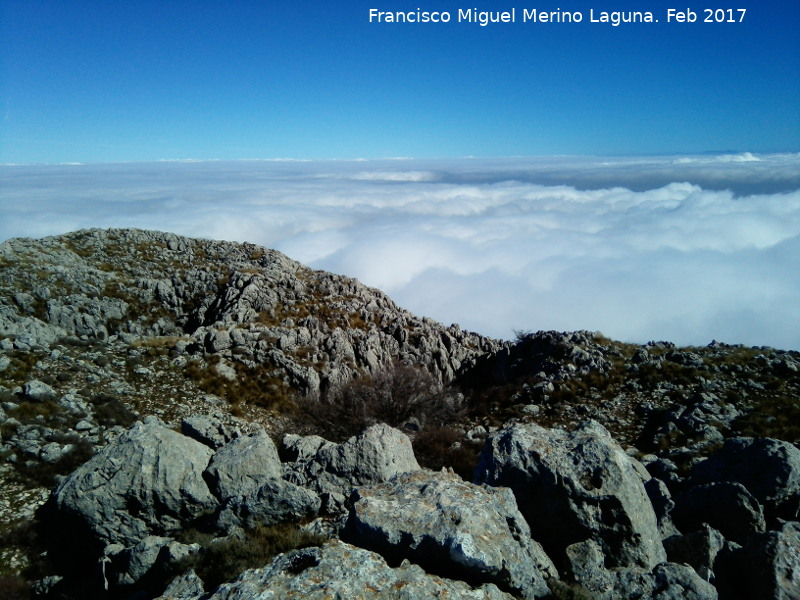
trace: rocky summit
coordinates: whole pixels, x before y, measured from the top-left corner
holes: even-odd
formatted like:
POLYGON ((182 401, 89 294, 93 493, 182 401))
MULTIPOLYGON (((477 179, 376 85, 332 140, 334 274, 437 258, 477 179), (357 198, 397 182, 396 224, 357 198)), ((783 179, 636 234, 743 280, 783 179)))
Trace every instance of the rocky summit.
POLYGON ((630 345, 594 332, 523 331, 512 341, 497 340, 413 315, 356 279, 309 269, 279 253, 256 246, 129 229, 81 231, 38 240, 12 239, 0 245, 0 599, 220 600, 253 598, 488 599, 800 599, 800 352, 719 343, 683 348, 662 340, 630 345))

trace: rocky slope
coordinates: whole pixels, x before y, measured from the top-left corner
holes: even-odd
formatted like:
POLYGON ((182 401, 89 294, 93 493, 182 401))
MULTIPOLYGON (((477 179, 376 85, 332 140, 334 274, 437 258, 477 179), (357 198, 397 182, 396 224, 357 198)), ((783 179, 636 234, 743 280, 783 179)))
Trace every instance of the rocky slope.
POLYGON ((676 348, 672 343, 623 344, 589 332, 524 332, 511 344, 410 315, 381 293, 347 277, 313 271, 276 252, 250 245, 201 240, 139 230, 90 230, 39 240, 10 240, 0 245, 0 513, 0 598, 210 598, 269 597, 470 598, 800 598, 800 353, 713 343, 703 348, 676 348))

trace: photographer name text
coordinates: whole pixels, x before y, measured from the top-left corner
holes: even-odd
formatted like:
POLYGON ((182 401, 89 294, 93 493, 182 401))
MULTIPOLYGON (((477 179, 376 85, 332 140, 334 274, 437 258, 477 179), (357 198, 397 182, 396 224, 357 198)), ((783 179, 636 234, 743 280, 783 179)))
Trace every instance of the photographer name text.
POLYGON ((369 8, 369 23, 389 24, 408 23, 414 24, 469 23, 484 27, 492 25, 519 23, 552 24, 586 23, 616 26, 644 23, 695 24, 736 24, 744 22, 747 8, 668 8, 658 12, 644 11, 608 11, 595 9, 571 11, 567 10, 544 11, 534 8, 512 9, 501 11, 480 10, 476 8, 459 9, 455 11, 434 11, 419 9, 404 11, 385 11, 375 8, 369 8))

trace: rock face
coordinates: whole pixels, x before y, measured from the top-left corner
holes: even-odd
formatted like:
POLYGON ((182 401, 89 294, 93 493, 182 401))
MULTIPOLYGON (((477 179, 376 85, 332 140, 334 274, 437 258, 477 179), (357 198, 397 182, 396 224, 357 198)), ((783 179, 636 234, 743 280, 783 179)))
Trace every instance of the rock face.
POLYGON ((201 514, 215 509, 218 502, 202 478, 213 452, 209 448, 166 427, 155 418, 148 418, 145 422, 135 426, 64 480, 53 492, 53 500, 59 515, 73 522, 93 539, 104 544, 119 543, 130 547, 149 535, 168 535, 180 530, 184 524, 201 514))
POLYGON ((512 492, 506 488, 491 488, 463 482, 458 476, 445 473, 419 472, 396 477, 387 483, 358 488, 353 494, 351 511, 343 537, 355 545, 377 551, 395 565, 405 558, 423 566, 430 572, 474 582, 494 583, 502 589, 522 594, 526 598, 540 598, 551 594, 546 581, 557 576, 557 571, 538 543, 533 541, 527 524, 518 510, 512 492))
POLYGON ((337 541, 333 541, 320 548, 311 548, 290 552, 275 559, 272 564, 264 568, 245 572, 234 582, 222 585, 210 595, 203 596, 203 600, 243 600, 247 598, 298 600, 324 600, 332 598, 375 600, 416 600, 424 598, 449 598, 453 600, 513 600, 513 596, 500 591, 496 586, 489 584, 474 588, 466 583, 426 574, 419 566, 406 564, 391 569, 378 554, 337 541))
POLYGON ((167 233, 129 229, 104 230, 94 229, 39 240, 13 239, 0 244, 0 335, 11 336, 26 347, 46 347, 69 335, 105 344, 113 336, 191 335, 193 352, 216 356, 243 366, 270 365, 287 387, 302 393, 317 393, 344 383, 360 372, 372 373, 398 359, 425 366, 440 382, 452 379, 456 372, 479 356, 502 345, 495 340, 419 318, 397 307, 386 295, 351 278, 314 271, 275 251, 247 244, 191 239, 167 233), (34 262, 41 270, 28 268, 34 262))
POLYGON ((591 539, 601 546, 607 565, 620 567, 637 566, 650 569, 666 559, 653 509, 644 488, 642 477, 630 458, 616 443, 602 426, 591 422, 571 433, 545 429, 536 425, 514 425, 499 432, 490 438, 480 458, 476 473, 476 482, 512 488, 522 513, 530 525, 534 539, 539 540, 554 561, 564 563, 566 546, 591 539))

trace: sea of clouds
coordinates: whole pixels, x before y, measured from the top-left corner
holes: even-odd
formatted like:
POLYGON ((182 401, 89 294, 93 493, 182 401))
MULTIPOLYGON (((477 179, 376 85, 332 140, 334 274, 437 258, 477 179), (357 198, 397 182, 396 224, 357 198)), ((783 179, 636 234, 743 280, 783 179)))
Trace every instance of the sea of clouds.
POLYGON ((512 338, 515 331, 591 329, 624 341, 670 340, 680 344, 703 345, 715 340, 800 350, 800 154, 761 155, 743 154, 622 158, 566 157, 489 159, 329 161, 177 161, 150 163, 0 166, 0 239, 46 236, 88 227, 137 227, 210 238, 252 242, 274 248, 310 266, 352 276, 387 292, 401 305, 418 314, 501 338, 512 338))

